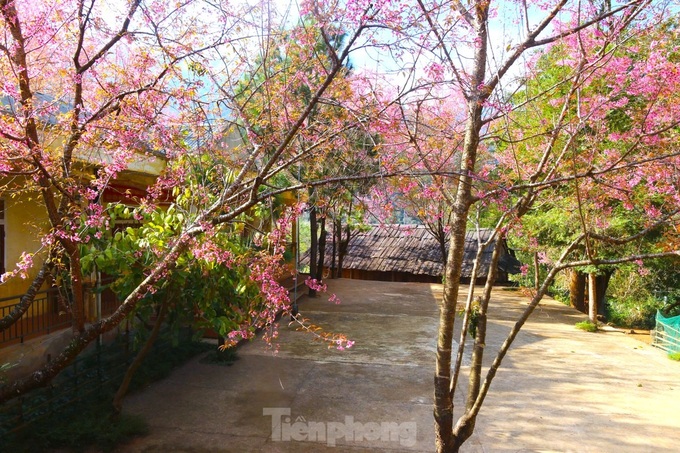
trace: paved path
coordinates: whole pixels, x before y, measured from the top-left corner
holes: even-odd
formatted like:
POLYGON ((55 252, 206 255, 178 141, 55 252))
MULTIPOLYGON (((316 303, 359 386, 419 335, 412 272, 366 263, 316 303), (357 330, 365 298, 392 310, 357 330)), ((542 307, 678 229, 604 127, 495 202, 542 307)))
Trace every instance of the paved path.
MULTIPOLYGON (((233 367, 203 364, 196 359, 174 372, 169 378, 127 399, 124 411, 145 416, 150 426, 150 434, 120 448, 120 452, 406 452, 433 452, 432 388, 438 300, 442 285, 337 280, 328 285, 343 300, 339 306, 326 301, 326 297, 301 299, 301 312, 318 324, 346 334, 357 343, 348 351, 329 350, 308 336, 285 325, 280 328, 281 351, 274 357, 259 340, 243 346, 233 367)), ((534 314, 509 353, 480 414, 476 432, 462 450, 466 452, 677 452, 680 448, 680 363, 668 360, 662 352, 620 333, 588 334, 573 327, 584 316, 554 301, 546 301, 534 314)), ((489 350, 497 347, 526 303, 513 292, 498 289, 492 299, 492 316, 500 317, 490 323, 489 350)))

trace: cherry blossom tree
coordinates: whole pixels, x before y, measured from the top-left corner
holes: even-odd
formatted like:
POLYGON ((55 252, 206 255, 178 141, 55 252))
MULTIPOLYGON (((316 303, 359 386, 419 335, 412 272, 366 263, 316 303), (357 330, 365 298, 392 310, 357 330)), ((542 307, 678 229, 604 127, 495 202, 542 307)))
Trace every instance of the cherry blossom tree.
MULTIPOLYGON (((673 103, 677 69, 667 49, 648 61, 620 58, 625 44, 654 29, 667 13, 665 4, 640 1, 622 3, 570 2, 566 0, 528 6, 525 2, 416 2, 392 8, 385 23, 394 33, 389 52, 398 56, 405 79, 398 83, 399 112, 385 120, 381 132, 396 139, 381 145, 382 151, 395 165, 412 166, 413 160, 399 161, 400 156, 414 156, 424 148, 436 128, 423 116, 414 128, 418 102, 431 102, 433 92, 460 98, 461 142, 450 150, 459 165, 440 186, 441 195, 451 211, 450 241, 437 345, 434 416, 438 451, 456 451, 473 433, 476 419, 497 370, 520 329, 559 272, 578 266, 602 266, 679 254, 675 249, 636 251, 623 247, 678 221, 674 182, 677 156, 673 139, 676 133, 678 116, 673 103), (540 257, 550 269, 532 294, 531 302, 498 352, 492 365, 482 374, 482 361, 485 351, 486 325, 500 244, 510 232, 522 232, 522 218, 539 204, 563 197, 578 211, 579 228, 555 257, 540 257), (454 417, 454 396, 457 392, 464 341, 459 342, 455 364, 453 358, 453 332, 466 232, 473 206, 475 212, 488 212, 494 220, 494 235, 486 246, 497 240, 480 302, 465 407, 454 417), (642 196, 640 206, 644 220, 623 237, 610 236, 593 213, 621 195, 611 188, 622 187, 623 182, 633 183, 642 196), (566 70, 548 86, 530 96, 517 95, 540 68, 539 59, 546 50, 562 54, 559 63, 566 70), (631 125, 624 134, 605 120, 609 113, 622 114, 631 125), (518 115, 536 115, 537 130, 512 126, 518 115), (549 103, 556 111, 542 118, 533 105, 549 103), (642 86, 626 76, 635 72, 639 80, 649 80, 650 91, 641 92, 642 86), (503 35, 504 25, 518 29, 512 36, 503 35), (672 87, 663 96, 661 86, 672 87), (630 104, 626 92, 636 99, 630 104)), ((474 291, 470 285, 461 340, 465 337, 474 291)), ((377 194, 386 205, 390 200, 389 194, 377 194)), ((403 179, 407 188, 414 181, 403 179)))
POLYGON ((383 156, 386 170, 401 176, 382 180, 375 186, 372 200, 374 205, 370 210, 372 217, 382 222, 393 222, 400 223, 417 221, 423 224, 439 244, 442 261, 447 256, 449 226, 452 212, 450 208, 457 185, 457 180, 451 177, 457 174, 463 137, 464 117, 459 108, 462 98, 432 89, 428 94, 412 101, 405 99, 398 106, 402 124, 390 131, 383 140, 389 145, 383 156))
MULTIPOLYGON (((670 159, 668 143, 663 141, 664 133, 654 136, 663 145, 651 152, 663 162, 639 167, 631 174, 620 172, 615 180, 607 181, 603 178, 596 178, 579 187, 581 193, 565 190, 527 216, 525 229, 533 232, 522 236, 525 249, 538 253, 537 246, 542 247, 542 261, 551 259, 580 232, 584 220, 611 237, 624 237, 634 233, 662 211, 668 211, 669 201, 655 195, 656 191, 667 192, 672 190, 668 185, 676 168, 670 159), (651 193, 638 187, 643 179, 651 189, 651 193), (645 175, 653 175, 651 181, 645 175)), ((605 80, 613 74, 623 74, 646 60, 645 74, 654 74, 672 85, 674 80, 668 78, 668 72, 676 63, 672 54, 678 46, 676 24, 671 20, 663 22, 651 32, 628 35, 627 41, 611 51, 611 57, 600 74, 594 71, 590 80, 579 87, 579 96, 583 99, 601 98, 603 112, 581 132, 578 139, 580 146, 588 146, 593 154, 609 155, 625 143, 632 147, 635 139, 654 130, 653 123, 656 119, 641 120, 642 112, 657 110, 661 91, 649 84, 642 93, 640 85, 621 75, 616 76, 621 85, 615 86, 605 80), (658 57, 648 58, 648 52, 664 55, 664 63, 658 63, 658 57), (658 67, 652 70, 650 63, 656 59, 658 67), (611 99, 610 104, 605 104, 606 95, 611 99)), ((597 307, 602 305, 609 278, 620 268, 643 273, 647 272, 644 268, 627 264, 616 266, 592 266, 572 270, 569 274, 571 304, 585 312, 584 299, 586 277, 595 283, 596 291, 588 291, 597 298, 589 303, 591 321, 597 323, 597 307)), ((555 47, 537 62, 540 71, 528 82, 525 93, 518 93, 523 99, 549 87, 554 87, 555 81, 563 78, 557 75, 571 69, 564 65, 565 49, 555 47)), ((560 105, 554 98, 545 106, 534 103, 533 116, 524 112, 513 116, 512 121, 525 134, 545 128, 545 123, 539 125, 539 119, 555 116, 560 105)), ((670 222, 624 253, 630 254, 659 251, 668 240, 663 234, 664 229, 672 228, 674 222, 670 222)), ((624 248, 620 245, 599 244, 597 252, 601 257, 622 255, 624 248)), ((564 98, 567 87, 554 88, 560 98, 564 98)), ((671 110, 663 114, 672 119, 674 114, 671 110)), ((673 128, 672 122, 658 123, 673 128)), ((669 92, 661 96, 671 96, 675 93, 669 92)), ((586 250, 583 246, 579 252, 585 254, 586 250)), ((519 143, 515 132, 514 143, 519 143)))
MULTIPOLYGON (((451 243, 447 262, 444 298, 441 310, 435 377, 435 422, 437 451, 456 451, 472 435, 478 414, 498 367, 524 322, 542 298, 558 271, 577 266, 613 264, 666 255, 678 255, 678 250, 632 253, 620 245, 633 242, 665 225, 677 223, 677 149, 674 140, 679 119, 672 102, 674 87, 662 95, 662 86, 675 87, 677 66, 668 56, 669 49, 658 51, 661 56, 644 61, 623 60, 619 51, 630 39, 653 30, 665 13, 662 5, 636 1, 615 6, 562 2, 529 8, 526 4, 514 4, 502 11, 490 2, 452 3, 445 5, 419 1, 418 23, 425 24, 417 49, 437 49, 429 65, 440 85, 449 86, 453 94, 462 93, 465 119, 459 171, 452 198, 451 243), (544 257, 550 270, 532 296, 530 304, 498 351, 492 365, 483 373, 482 364, 485 348, 487 316, 491 313, 490 298, 499 252, 497 243, 481 297, 464 406, 454 418, 454 404, 467 325, 463 329, 456 359, 452 362, 453 332, 466 230, 472 206, 490 207, 496 215, 495 238, 500 239, 513 231, 521 231, 523 216, 541 203, 560 197, 570 200, 580 220, 578 232, 555 257, 544 257), (638 206, 645 219, 635 231, 623 236, 610 236, 602 227, 603 217, 587 215, 588 204, 601 213, 611 198, 619 199, 632 183, 643 197, 638 206), (542 47, 560 53, 565 71, 551 86, 530 96, 511 95, 527 87, 526 80, 541 74, 524 73, 523 80, 510 81, 511 69, 526 59, 529 69, 540 70, 540 54, 531 50, 542 47), (513 14, 521 31, 519 40, 505 46, 493 38, 496 20, 508 21, 513 14), (605 121, 607 115, 622 110, 630 126, 624 133, 605 121), (519 114, 534 117, 538 128, 514 127, 512 123, 519 114), (549 113, 535 110, 535 103, 548 99, 555 110, 549 113), (604 245, 619 246, 616 256, 600 254, 604 245), (431 38, 430 45, 422 45, 424 34, 431 38), (637 74, 637 79, 627 79, 630 73, 637 74)), ((469 319, 474 286, 470 285, 464 323, 469 319)))
MULTIPOLYGON (((291 189, 282 174, 300 162, 322 160, 331 141, 365 121, 361 100, 353 99, 349 84, 339 74, 369 18, 357 22, 338 51, 320 53, 311 43, 330 40, 337 32, 332 24, 281 26, 268 2, 252 6, 231 6, 197 0, 176 4, 158 1, 108 2, 63 1, 47 3, 4 1, 0 3, 4 34, 0 45, 3 80, 2 154, 0 160, 4 190, 38 198, 48 217, 41 250, 27 251, 24 261, 3 276, 3 281, 26 276, 31 266, 44 262, 18 308, 2 321, 2 328, 17 322, 49 275, 63 274, 73 318, 71 342, 43 368, 2 388, 0 400, 4 401, 48 382, 90 343, 135 312, 144 298, 160 289, 191 256, 227 266, 247 263, 221 246, 220 236, 237 233, 244 216, 261 202, 291 189), (108 253, 95 242, 104 239, 124 205, 102 202, 102 196, 110 185, 141 161, 161 159, 165 168, 130 214, 141 227, 111 235, 112 246, 146 230, 150 236, 135 239, 143 248, 125 255, 135 269, 141 269, 141 278, 127 290, 121 305, 113 314, 102 319, 87 319, 83 294, 85 270, 108 253), (325 114, 312 114, 327 103, 350 106, 355 114, 329 119, 325 114), (304 100, 298 95, 303 86, 308 91, 304 100)), ((285 224, 269 233, 264 252, 250 264, 250 276, 267 302, 248 315, 230 338, 251 337, 253 327, 270 325, 278 311, 288 309, 287 295, 276 281, 285 224)), ((348 344, 341 338, 327 337, 341 348, 348 344)))

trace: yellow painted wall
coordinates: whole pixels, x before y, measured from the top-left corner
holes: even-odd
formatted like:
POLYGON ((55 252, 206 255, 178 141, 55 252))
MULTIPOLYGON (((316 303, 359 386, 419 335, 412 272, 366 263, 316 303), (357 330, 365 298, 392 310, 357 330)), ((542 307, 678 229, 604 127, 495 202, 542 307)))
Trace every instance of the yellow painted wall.
MULTIPOLYGON (((39 194, 30 195, 26 194, 12 197, 11 193, 4 193, 0 195, 5 201, 5 266, 7 272, 13 271, 23 252, 35 253, 41 250, 41 240, 48 227, 47 215, 39 198, 39 194)), ((34 265, 31 273, 27 279, 22 279, 18 277, 14 277, 0 286, 0 297, 6 297, 23 294, 31 283, 32 279, 37 273, 42 263, 42 257, 39 253, 34 259, 34 265)))
MULTIPOLYGON (((35 254, 33 267, 27 278, 23 279, 17 276, 0 285, 0 299, 10 297, 23 295, 39 270, 44 258, 45 250, 41 249, 41 240, 50 227, 46 212, 39 193, 22 191, 23 184, 17 180, 1 179, 0 186, 3 190, 0 194, 5 203, 5 271, 10 272, 14 270, 24 252, 35 254)), ((120 174, 117 183, 127 184, 144 189, 155 181, 155 174, 160 173, 166 164, 162 159, 150 160, 146 165, 140 161, 136 165, 142 172, 137 173, 129 171, 120 174)), ((0 307, 16 303, 15 299, 10 301, 0 302, 0 307)))

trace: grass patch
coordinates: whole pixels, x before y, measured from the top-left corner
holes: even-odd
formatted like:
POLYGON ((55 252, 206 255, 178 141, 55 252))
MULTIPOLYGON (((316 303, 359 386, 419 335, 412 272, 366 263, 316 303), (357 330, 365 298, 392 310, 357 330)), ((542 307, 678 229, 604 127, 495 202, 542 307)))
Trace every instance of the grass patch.
POLYGON ((668 354, 668 356, 671 360, 680 361, 680 351, 676 352, 673 352, 668 354))
POLYGON ((575 327, 581 330, 588 332, 597 332, 598 329, 597 325, 588 320, 576 323, 575 327))

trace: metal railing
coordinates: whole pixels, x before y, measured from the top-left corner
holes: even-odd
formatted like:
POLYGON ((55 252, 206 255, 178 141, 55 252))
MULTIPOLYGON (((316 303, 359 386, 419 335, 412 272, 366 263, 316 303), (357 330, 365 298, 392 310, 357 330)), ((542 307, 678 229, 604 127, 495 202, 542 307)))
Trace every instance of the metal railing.
MULTIPOLYGON (((68 302, 58 288, 54 287, 37 293, 32 303, 20 319, 0 333, 0 347, 16 343, 22 343, 27 340, 71 327, 72 317, 68 302)), ((95 293, 92 287, 85 287, 84 300, 92 305, 90 312, 92 318, 109 316, 121 305, 112 291, 106 288, 101 292, 101 296, 98 300, 90 296, 95 293)), ((0 319, 9 315, 14 308, 19 305, 22 294, 10 297, 0 298, 0 319)))
MULTIPOLYGON (((69 327, 72 319, 70 311, 66 309, 66 305, 57 287, 37 292, 33 301, 21 318, 0 333, 0 345, 7 343, 22 343, 28 339, 46 334, 69 327)), ((19 305, 22 295, 19 295, 0 299, 0 318, 9 315, 14 308, 19 305), (10 301, 17 301, 6 306, 5 303, 10 301)))
POLYGON ((669 353, 680 352, 680 331, 668 325, 657 323, 657 327, 652 332, 653 339, 651 344, 669 353))

